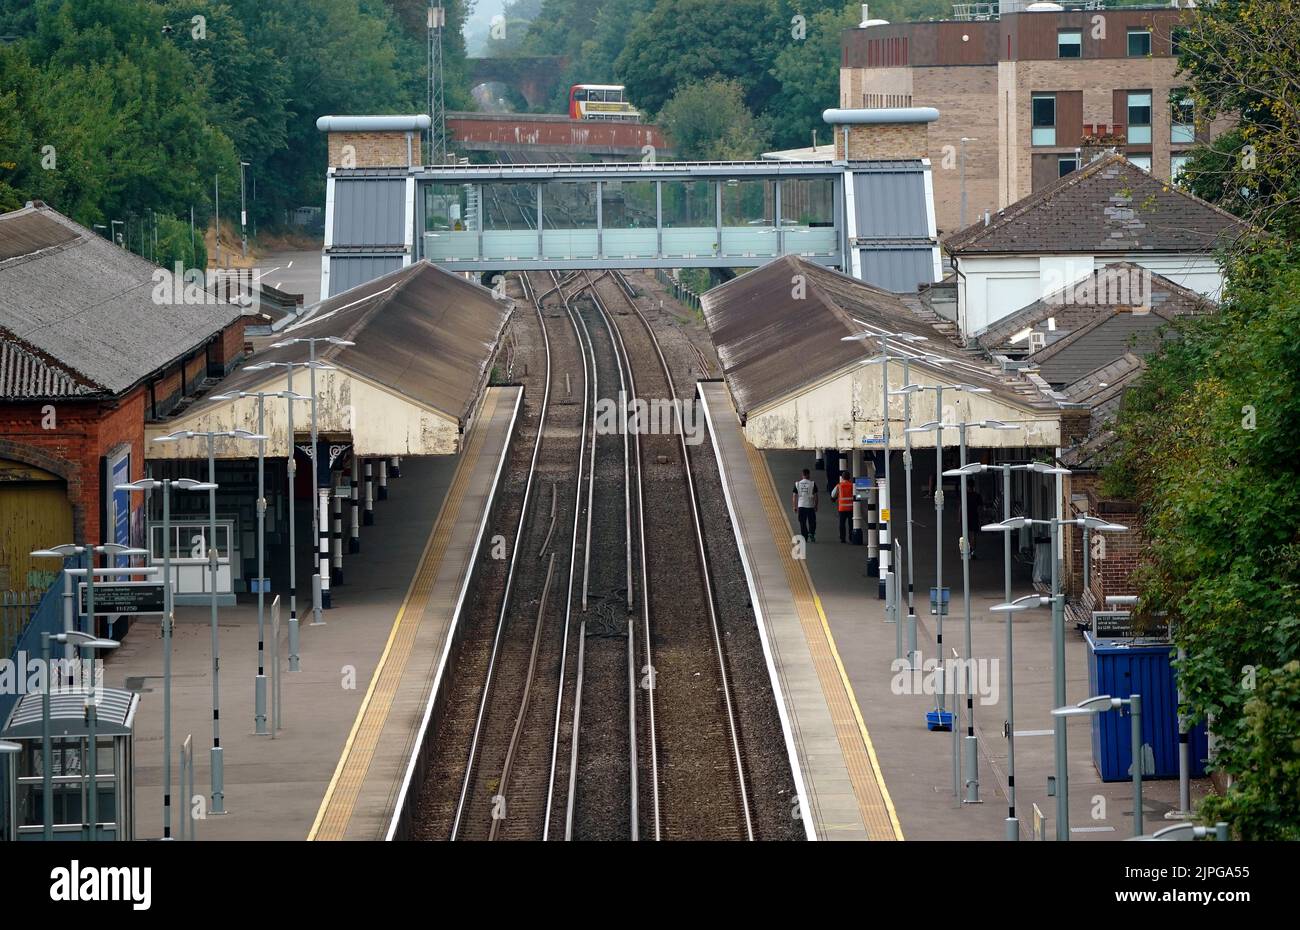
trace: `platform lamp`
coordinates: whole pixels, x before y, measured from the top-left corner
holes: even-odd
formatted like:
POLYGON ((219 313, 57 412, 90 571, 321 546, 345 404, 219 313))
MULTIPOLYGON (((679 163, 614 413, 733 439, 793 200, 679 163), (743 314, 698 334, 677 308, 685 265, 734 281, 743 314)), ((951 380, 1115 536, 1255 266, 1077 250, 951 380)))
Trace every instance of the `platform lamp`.
POLYGON ((209 514, 209 529, 208 566, 210 590, 210 619, 213 679, 213 743, 210 754, 212 804, 209 813, 216 815, 227 813, 224 807, 224 759, 220 739, 220 719, 218 608, 217 580, 218 574, 218 553, 216 535, 216 491, 220 485, 216 482, 215 461, 215 441, 218 437, 262 441, 265 436, 239 428, 230 430, 198 431, 184 430, 153 438, 155 442, 176 442, 188 439, 207 438, 209 514))
POLYGON ((1086 716, 1113 710, 1119 710, 1127 706, 1129 710, 1132 754, 1131 773, 1134 795, 1133 823, 1134 837, 1141 837, 1143 833, 1143 793, 1142 777, 1143 761, 1141 727, 1141 695, 1136 693, 1126 699, 1102 695, 1088 698, 1075 705, 1055 708, 1051 713, 1058 721, 1057 725, 1063 730, 1069 717, 1086 716))
MULTIPOLYGON (((1091 517, 1065 519, 1059 516, 1049 520, 1015 517, 981 527, 983 531, 1008 532, 1017 531, 1028 526, 1045 525, 1051 528, 1052 563, 1051 586, 1053 653, 1054 704, 1059 707, 1066 704, 1064 624, 1064 597, 1061 591, 1060 568, 1056 553, 1061 527, 1066 525, 1085 526, 1092 531, 1107 532, 1126 532, 1128 527, 1091 517)), ((1069 833, 1067 748, 1065 726, 1054 726, 1055 746, 1055 774, 1057 807, 1056 836, 1057 841, 1068 841, 1069 833)), ((1015 468, 1041 474, 1066 475, 1071 473, 1066 469, 1035 462, 1015 468)), ((1057 494, 1057 513, 1061 512, 1062 502, 1057 494)))
MULTIPOLYGON (((962 421, 954 423, 929 423, 920 428, 932 428, 940 431, 946 428, 955 428, 959 431, 960 467, 942 472, 942 477, 958 477, 960 481, 961 510, 963 523, 960 536, 963 567, 963 593, 965 626, 966 716, 967 731, 965 741, 968 778, 966 784, 967 794, 964 803, 980 803, 978 773, 978 743, 974 728, 974 701, 969 679, 973 651, 972 636, 972 619, 970 601, 970 541, 967 531, 968 522, 967 478, 972 473, 967 466, 967 432, 972 428, 1006 431, 1016 428, 1000 420, 987 419, 978 421, 962 421)), ((988 388, 974 388, 973 393, 988 393, 988 388)))
POLYGON ((164 747, 163 770, 164 789, 163 796, 163 840, 171 839, 171 689, 172 629, 174 607, 171 574, 171 553, 172 549, 170 508, 171 488, 188 491, 210 491, 216 488, 191 478, 167 479, 144 478, 133 482, 117 485, 115 489, 120 491, 149 493, 157 489, 162 490, 164 614, 162 624, 164 655, 163 743, 164 747))
MULTIPOLYGON (((906 428, 905 433, 935 432, 936 473, 935 480, 936 542, 936 566, 935 611, 937 617, 936 648, 942 657, 942 637, 944 609, 942 563, 942 531, 944 500, 942 487, 943 455, 942 451, 943 415, 942 397, 945 389, 968 393, 989 393, 991 389, 963 383, 941 384, 921 385, 908 386, 915 393, 928 390, 934 391, 936 396, 936 419, 920 426, 906 428)), ((953 715, 945 710, 945 697, 946 687, 943 682, 942 660, 937 670, 940 680, 936 687, 936 709, 927 714, 927 727, 937 731, 946 731, 952 728, 953 715)))
MULTIPOLYGON (((296 513, 294 492, 296 473, 294 420, 292 401, 287 405, 287 423, 288 445, 286 456, 286 465, 288 488, 289 558, 290 575, 289 580, 290 617, 289 624, 289 672, 299 671, 298 629, 298 618, 296 604, 296 513)), ((293 393, 293 373, 296 368, 334 368, 318 362, 267 361, 244 367, 246 371, 264 371, 282 368, 286 374, 286 393, 293 393)), ((316 458, 313 450, 310 458, 314 468, 316 458)), ((314 623, 320 623, 318 610, 314 623)))
MULTIPOLYGON (((1051 598, 1039 595, 1029 595, 1018 599, 1005 601, 990 608, 990 613, 1006 615, 1006 637, 1008 702, 1007 713, 1008 765, 1008 815, 1004 822, 1006 829, 1006 840, 1019 841, 1019 823, 1015 806, 1015 768, 1014 745, 1015 733, 1014 714, 1013 614, 1036 607, 1046 606, 1051 598)), ((1006 535, 1008 549, 1011 536, 1006 535)))
MULTIPOLYGON (((293 337, 272 343, 270 348, 284 348, 305 343, 310 351, 307 365, 310 375, 311 423, 311 448, 313 500, 313 526, 317 540, 324 532, 324 520, 328 520, 328 514, 322 517, 319 513, 316 501, 319 494, 320 469, 317 457, 318 452, 317 399, 315 374, 317 370, 335 370, 335 366, 316 361, 316 343, 339 347, 355 346, 355 342, 334 336, 317 337, 293 337)), ((319 553, 318 570, 321 588, 327 592, 329 575, 328 552, 319 553)), ((313 602, 313 625, 323 624, 320 612, 322 605, 313 602)))
MULTIPOLYGON (((888 572, 888 541, 893 539, 892 524, 892 506, 889 397, 890 397, 888 365, 891 360, 903 361, 906 366, 909 356, 890 354, 888 347, 888 339, 913 344, 928 341, 927 337, 912 333, 869 330, 840 338, 843 342, 864 342, 872 339, 879 340, 881 354, 869 360, 866 364, 880 364, 882 371, 882 431, 884 470, 884 493, 880 505, 880 522, 885 528, 885 547, 881 547, 880 594, 885 597, 884 585, 888 572)), ((897 584, 891 602, 887 604, 887 611, 892 611, 894 623, 898 623, 897 584)), ((902 637, 900 629, 896 634, 896 638, 902 637)), ((895 565, 895 579, 898 569, 895 565)))
MULTIPOLYGON (((258 481, 257 514, 258 534, 257 553, 258 565, 257 588, 258 626, 257 671, 255 678, 255 735, 270 735, 267 726, 267 706, 264 633, 265 629, 265 598, 266 588, 265 565, 265 524, 266 506, 264 474, 265 460, 265 438, 258 441, 257 469, 258 481)), ((256 392, 236 391, 212 396, 213 401, 228 401, 256 396, 258 412, 257 434, 265 434, 265 401, 268 396, 292 401, 309 399, 304 396, 287 390, 276 392, 256 392)), ((289 449, 292 453, 293 439, 291 432, 288 438, 289 449)))
POLYGON ((903 458, 905 477, 905 495, 907 538, 907 573, 908 621, 908 669, 916 669, 917 636, 916 617, 914 606, 914 551, 913 542, 914 534, 912 500, 912 470, 913 466, 911 424, 911 397, 925 388, 912 384, 910 377, 910 364, 914 361, 940 366, 948 363, 950 359, 930 353, 924 353, 914 357, 903 355, 903 386, 898 390, 890 392, 891 396, 900 396, 904 398, 904 445, 903 458))

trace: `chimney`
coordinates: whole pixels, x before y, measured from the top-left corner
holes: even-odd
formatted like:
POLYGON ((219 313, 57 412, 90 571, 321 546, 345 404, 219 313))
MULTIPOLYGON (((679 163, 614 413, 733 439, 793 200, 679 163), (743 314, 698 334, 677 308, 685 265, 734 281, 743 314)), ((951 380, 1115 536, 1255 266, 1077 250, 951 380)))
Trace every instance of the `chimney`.
POLYGON ((354 168, 409 167, 421 164, 420 133, 430 126, 430 118, 426 114, 385 116, 322 116, 317 121, 317 129, 328 134, 328 164, 330 168, 354 168))
POLYGON ((856 161, 902 159, 918 159, 928 157, 928 124, 938 119, 940 111, 931 107, 908 107, 903 108, 845 109, 829 109, 823 112, 823 119, 831 125, 835 140, 835 160, 840 161, 856 161))

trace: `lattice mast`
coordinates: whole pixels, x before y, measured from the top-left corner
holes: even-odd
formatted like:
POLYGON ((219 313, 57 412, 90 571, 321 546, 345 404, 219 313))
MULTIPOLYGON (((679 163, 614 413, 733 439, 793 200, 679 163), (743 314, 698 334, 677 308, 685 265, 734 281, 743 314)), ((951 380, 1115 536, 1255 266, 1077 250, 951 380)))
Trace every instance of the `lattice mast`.
POLYGON ((448 144, 444 88, 442 36, 446 23, 445 7, 431 0, 428 10, 428 111, 430 119, 428 134, 428 158, 430 164, 441 164, 446 162, 448 155, 448 144))

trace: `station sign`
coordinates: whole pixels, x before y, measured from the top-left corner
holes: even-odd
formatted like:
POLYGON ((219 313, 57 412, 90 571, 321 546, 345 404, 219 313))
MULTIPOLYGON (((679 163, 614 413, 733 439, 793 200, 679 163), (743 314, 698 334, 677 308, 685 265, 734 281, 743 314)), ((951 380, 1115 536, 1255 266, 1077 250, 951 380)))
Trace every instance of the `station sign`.
MULTIPOLYGON (((160 582, 141 581, 137 582, 108 582, 95 584, 95 616, 112 616, 122 614, 162 614, 164 610, 164 585, 160 582)), ((87 609, 86 584, 82 581, 79 585, 79 612, 84 615, 87 609)))
POLYGON ((1140 630, 1135 624, 1130 611, 1094 611, 1092 615, 1092 636, 1094 640, 1111 640, 1140 639, 1153 642, 1168 642, 1170 633, 1168 621, 1155 621, 1140 630))

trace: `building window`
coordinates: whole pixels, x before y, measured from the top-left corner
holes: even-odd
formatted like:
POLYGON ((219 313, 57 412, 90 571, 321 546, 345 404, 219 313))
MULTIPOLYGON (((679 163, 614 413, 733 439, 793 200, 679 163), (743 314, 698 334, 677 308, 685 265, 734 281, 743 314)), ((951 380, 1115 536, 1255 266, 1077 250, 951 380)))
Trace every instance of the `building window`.
POLYGON ((1173 29, 1171 36, 1171 56, 1176 57, 1182 54, 1183 46, 1189 34, 1187 27, 1177 27, 1173 29))
POLYGON ((1127 140, 1128 144, 1143 145, 1151 144, 1152 140, 1151 120, 1152 114, 1152 94, 1148 92, 1136 92, 1127 94, 1127 140))
POLYGON ((1080 58, 1082 47, 1082 32, 1078 30, 1058 30, 1058 58, 1080 58))
POLYGON ((1044 94, 1042 95, 1033 95, 1031 100, 1032 112, 1032 134, 1031 144, 1035 146, 1054 146, 1056 142, 1056 99, 1054 94, 1044 94))
POLYGON ((1077 170, 1079 166, 1079 159, 1077 155, 1061 156, 1058 160, 1058 177, 1063 177, 1077 170))
POLYGON ((1129 57, 1148 57, 1151 53, 1151 32, 1146 29, 1129 29, 1127 35, 1127 52, 1129 57))
POLYGON ((1150 155, 1128 155, 1128 160, 1135 166, 1150 174, 1152 166, 1152 159, 1150 155))
POLYGON ((1171 157, 1171 180, 1176 184, 1184 186, 1184 173, 1188 165, 1191 160, 1191 156, 1186 154, 1173 154, 1171 157))
POLYGON ((1192 98, 1175 98, 1171 105, 1171 143, 1191 143, 1195 141, 1194 104, 1192 98))

